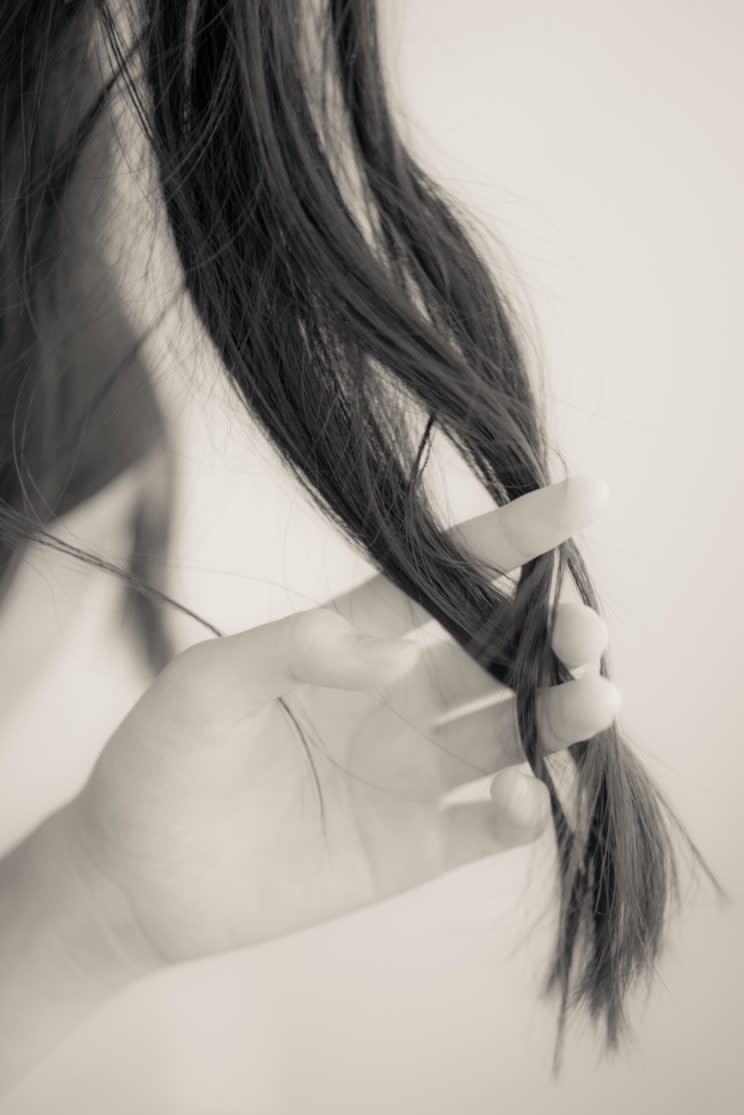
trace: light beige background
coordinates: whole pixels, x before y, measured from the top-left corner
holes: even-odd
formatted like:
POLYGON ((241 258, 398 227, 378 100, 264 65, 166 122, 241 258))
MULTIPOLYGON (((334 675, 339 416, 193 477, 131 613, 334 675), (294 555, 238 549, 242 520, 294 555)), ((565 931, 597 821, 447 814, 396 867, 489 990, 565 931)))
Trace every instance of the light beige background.
MULTIPOLYGON (((582 540, 610 622, 615 673, 624 695, 623 722, 736 900, 724 913, 706 891, 697 892, 675 931, 649 1007, 638 1018, 634 1044, 618 1059, 600 1064, 586 1029, 574 1034, 561 1082, 550 1082, 553 1008, 537 1001, 551 919, 538 922, 550 881, 544 848, 480 865, 402 900, 253 952, 191 966, 131 990, 62 1048, 19 1094, 12 1111, 155 1115, 378 1115, 646 1113, 733 1115, 743 1104, 738 1057, 742 1035, 741 888, 742 678, 742 295, 742 7, 733 0, 634 0, 626 3, 532 0, 388 0, 384 5, 390 66, 409 137, 431 168, 497 232, 512 254, 506 280, 528 298, 540 330, 533 333, 547 377, 551 431, 573 471, 596 472, 611 484, 611 507, 582 540)), ((270 452, 226 403, 220 388, 181 380, 173 353, 159 363, 181 430, 183 482, 174 573, 175 593, 230 631, 321 600, 362 575, 362 567, 277 468, 270 452)), ((67 731, 95 749, 143 683, 124 653, 100 661, 74 650, 49 684, 38 721, 76 683, 101 694, 100 705, 79 710, 67 731)), ((464 516, 486 505, 460 473, 449 475, 453 515, 464 516)), ((190 625, 183 639, 203 637, 190 625)))

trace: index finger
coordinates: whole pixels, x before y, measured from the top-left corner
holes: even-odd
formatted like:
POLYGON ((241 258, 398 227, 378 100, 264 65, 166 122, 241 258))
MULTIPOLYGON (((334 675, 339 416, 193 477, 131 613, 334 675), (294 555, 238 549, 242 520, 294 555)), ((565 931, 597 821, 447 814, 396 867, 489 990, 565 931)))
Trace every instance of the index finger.
MULTIPOLYGON (((474 558, 493 567, 495 575, 509 573, 537 557, 553 549, 589 524, 608 501, 607 485, 593 477, 577 476, 529 493, 503 506, 452 527, 449 531, 474 558)), ((358 629, 371 635, 400 636, 431 620, 429 613, 379 573, 358 587, 334 598, 325 606, 337 611, 358 629)))

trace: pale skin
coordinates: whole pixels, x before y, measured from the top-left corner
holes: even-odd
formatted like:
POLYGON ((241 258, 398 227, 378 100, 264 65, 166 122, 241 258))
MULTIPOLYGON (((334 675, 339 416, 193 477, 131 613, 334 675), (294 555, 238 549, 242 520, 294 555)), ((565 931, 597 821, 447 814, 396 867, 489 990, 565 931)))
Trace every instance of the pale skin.
MULTIPOLYGON (((547 794, 541 783, 525 774, 512 697, 448 637, 422 650, 411 638, 429 617, 381 576, 328 604, 236 635, 203 641, 174 658, 107 742, 83 791, 0 863, 0 1087, 24 1074, 105 999, 131 981, 168 965, 251 945, 324 921, 418 886, 457 867, 536 840, 548 822, 547 794), (448 805, 441 797, 485 775, 491 776, 490 793, 478 802, 448 805), (315 773, 296 727, 307 739, 315 773), (325 806, 321 822, 316 773, 325 806)), ((579 532, 595 518, 607 499, 601 485, 586 477, 543 489, 458 527, 472 553, 509 572, 579 532)), ((594 671, 608 639, 605 623, 593 610, 573 604, 559 604, 552 646, 568 668, 591 667, 572 682, 542 689, 538 703, 543 747, 556 753, 610 724, 620 706, 617 689, 594 671)))

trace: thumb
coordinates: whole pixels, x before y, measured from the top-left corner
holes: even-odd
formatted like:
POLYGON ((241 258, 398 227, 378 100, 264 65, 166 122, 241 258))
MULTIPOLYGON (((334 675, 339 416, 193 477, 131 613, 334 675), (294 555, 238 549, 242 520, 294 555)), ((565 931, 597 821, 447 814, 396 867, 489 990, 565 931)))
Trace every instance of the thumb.
POLYGON ((380 638, 359 633, 346 619, 330 609, 318 608, 294 614, 240 633, 199 642, 176 657, 153 684, 163 701, 180 720, 224 725, 252 715, 301 684, 352 690, 366 690, 389 685, 413 667, 419 656, 419 646, 412 640, 380 638))

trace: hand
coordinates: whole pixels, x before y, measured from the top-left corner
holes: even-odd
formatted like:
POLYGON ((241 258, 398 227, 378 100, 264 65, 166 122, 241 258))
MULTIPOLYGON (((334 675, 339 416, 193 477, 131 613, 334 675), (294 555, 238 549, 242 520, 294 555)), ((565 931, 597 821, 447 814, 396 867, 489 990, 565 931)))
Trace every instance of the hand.
MULTIPOLYGON (((104 906, 113 890, 126 898, 132 924, 124 927, 117 907, 116 929, 125 947, 146 947, 159 962, 177 962, 251 944, 333 917, 423 882, 468 861, 535 840, 548 820, 547 794, 541 783, 517 770, 524 759, 517 734, 512 695, 448 638, 424 649, 405 638, 430 617, 379 575, 331 603, 239 634, 200 642, 171 661, 106 744, 86 787, 66 811, 67 823, 93 892, 104 906), (493 776, 490 800, 442 807, 440 797, 485 774, 493 776)), ((513 570, 584 528, 605 501, 597 483, 579 478, 535 492, 458 527, 471 550, 500 569, 513 570)), ((542 691, 539 706, 544 746, 554 751, 589 737, 611 721, 619 703, 616 689, 589 671, 579 679, 542 691)), ((606 643, 606 625, 590 608, 563 604, 555 626, 554 648, 569 669, 598 661, 606 643)))

